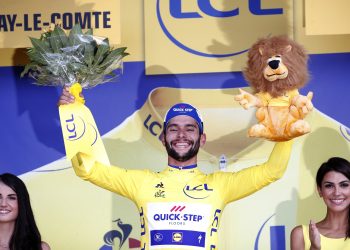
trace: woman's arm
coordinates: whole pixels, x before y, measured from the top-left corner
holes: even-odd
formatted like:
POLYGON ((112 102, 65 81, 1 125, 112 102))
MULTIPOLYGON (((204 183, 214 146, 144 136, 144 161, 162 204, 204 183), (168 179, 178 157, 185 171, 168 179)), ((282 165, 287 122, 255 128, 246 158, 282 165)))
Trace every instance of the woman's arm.
POLYGON ((302 226, 301 225, 296 227, 292 230, 290 240, 291 250, 301 250, 305 249, 305 244, 303 234, 302 226))

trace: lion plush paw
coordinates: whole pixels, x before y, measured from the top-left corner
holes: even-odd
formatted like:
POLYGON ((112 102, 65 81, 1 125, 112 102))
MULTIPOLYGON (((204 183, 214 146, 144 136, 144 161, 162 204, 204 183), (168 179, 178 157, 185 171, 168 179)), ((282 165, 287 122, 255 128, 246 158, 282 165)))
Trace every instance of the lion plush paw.
POLYGON ((299 136, 310 132, 311 130, 310 125, 304 120, 299 120, 295 122, 290 126, 290 129, 289 133, 292 138, 293 137, 299 136))
POLYGON ((268 137, 266 136, 270 135, 269 130, 262 124, 255 124, 255 125, 251 127, 248 131, 248 136, 251 137, 268 137))

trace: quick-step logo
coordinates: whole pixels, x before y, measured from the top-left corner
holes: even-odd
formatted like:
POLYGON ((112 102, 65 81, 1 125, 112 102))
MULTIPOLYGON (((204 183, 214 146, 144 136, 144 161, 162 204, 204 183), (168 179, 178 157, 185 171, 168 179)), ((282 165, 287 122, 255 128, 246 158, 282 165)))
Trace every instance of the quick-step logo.
POLYGON ((187 221, 188 222, 200 222, 203 218, 203 216, 199 214, 185 213, 185 210, 186 206, 181 206, 175 205, 170 209, 169 213, 155 213, 153 217, 154 221, 164 221, 168 222, 169 225, 185 225, 187 221))
POLYGON ((147 204, 147 214, 149 219, 150 245, 153 246, 161 246, 167 248, 164 246, 183 246, 183 249, 190 249, 190 247, 198 247, 205 248, 206 233, 210 226, 212 219, 212 206, 208 204, 199 204, 195 202, 191 203, 185 202, 152 202, 147 204))

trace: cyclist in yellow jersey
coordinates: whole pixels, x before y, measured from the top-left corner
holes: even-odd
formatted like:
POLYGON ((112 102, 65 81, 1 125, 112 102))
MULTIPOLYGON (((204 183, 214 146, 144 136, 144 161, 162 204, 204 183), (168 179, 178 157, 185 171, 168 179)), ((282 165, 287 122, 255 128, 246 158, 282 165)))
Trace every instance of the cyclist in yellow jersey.
POLYGON ((317 189, 319 194, 323 199, 327 209, 326 217, 318 223, 311 221, 309 225, 300 225, 294 228, 291 233, 291 250, 299 250, 303 249, 308 250, 345 250, 350 249, 350 180, 350 163, 348 160, 338 157, 332 157, 326 162, 324 162, 318 170, 316 177, 317 189))
MULTIPOLYGON (((237 172, 217 172, 209 174, 202 173, 197 167, 197 155, 199 148, 205 144, 206 140, 202 119, 195 107, 185 103, 179 103, 170 108, 165 117, 162 142, 168 152, 168 166, 162 171, 157 173, 146 170, 133 170, 112 166, 108 166, 95 161, 91 156, 79 152, 72 160, 72 164, 77 175, 83 179, 91 182, 101 187, 131 199, 136 205, 139 211, 141 222, 141 249, 218 249, 217 245, 219 221, 226 204, 249 195, 280 178, 286 170, 292 146, 292 141, 277 142, 267 162, 263 164, 241 170, 237 172)), ((71 99, 70 94, 65 89, 58 104, 69 103, 71 99)))

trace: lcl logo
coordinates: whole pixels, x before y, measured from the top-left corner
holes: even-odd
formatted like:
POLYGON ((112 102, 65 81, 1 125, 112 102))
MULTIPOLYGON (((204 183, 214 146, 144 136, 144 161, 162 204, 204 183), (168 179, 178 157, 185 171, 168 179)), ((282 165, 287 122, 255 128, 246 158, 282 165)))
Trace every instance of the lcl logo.
POLYGON ((79 116, 77 120, 73 113, 72 115, 65 120, 66 125, 65 127, 68 133, 68 140, 77 140, 81 138, 84 134, 86 130, 86 126, 84 120, 80 117, 79 116), (81 130, 78 132, 76 131, 81 130), (79 128, 81 129, 78 129, 79 128))
POLYGON ((184 194, 189 197, 193 199, 204 199, 208 197, 210 197, 209 196, 213 190, 213 189, 208 186, 208 184, 204 183, 205 184, 193 185, 185 185, 185 187, 183 189, 184 194))
MULTIPOLYGON (((240 14, 240 8, 235 6, 232 10, 224 11, 219 10, 214 6, 213 6, 210 0, 197 0, 198 7, 203 14, 213 17, 221 18, 237 16, 240 14)), ((182 6, 183 0, 169 0, 170 6, 170 14, 175 18, 202 18, 203 16, 197 11, 188 11, 186 12, 182 11, 182 6)), ((263 9, 262 6, 262 0, 251 0, 243 2, 248 2, 249 12, 254 15, 276 15, 283 14, 283 8, 263 9)))
MULTIPOLYGON (((157 0, 156 10, 158 22, 163 32, 171 42, 181 49, 198 56, 209 57, 226 57, 238 55, 247 51, 247 45, 257 39, 254 35, 256 33, 254 29, 245 27, 245 23, 239 17, 243 18, 257 16, 279 16, 283 17, 284 12, 283 8, 263 8, 263 0, 234 1, 224 0, 219 1, 201 0, 184 1, 182 0, 157 0), (208 21, 213 28, 219 25, 217 23, 229 19, 230 32, 234 33, 235 39, 241 39, 234 42, 246 47, 242 47, 228 48, 228 52, 215 52, 211 53, 206 51, 208 49, 201 47, 204 44, 209 44, 214 37, 217 38, 216 34, 208 32, 208 21), (181 33, 185 32, 183 27, 193 26, 196 32, 186 32, 186 36, 181 33), (230 5, 223 10, 219 8, 220 3, 224 5, 230 5), (245 32, 242 36, 242 26, 245 32), (195 43, 195 39, 201 42, 195 43), (197 37, 191 37, 192 34, 197 37), (252 32, 252 34, 247 33, 252 32)), ((255 22, 254 26, 259 26, 260 22, 255 22)), ((261 28, 266 28, 266 23, 263 23, 261 28)), ((266 35, 270 33, 272 29, 268 29, 266 35)), ((275 22, 280 22, 276 18, 275 22)), ((211 32, 214 28, 209 29, 211 32)))
POLYGON ((65 127, 67 135, 66 139, 70 141, 74 141, 82 139, 87 133, 91 133, 93 136, 91 137, 91 141, 89 141, 90 145, 92 146, 96 143, 98 135, 97 129, 96 128, 93 124, 87 123, 86 123, 82 117, 78 116, 75 116, 73 113, 65 119, 65 127))

